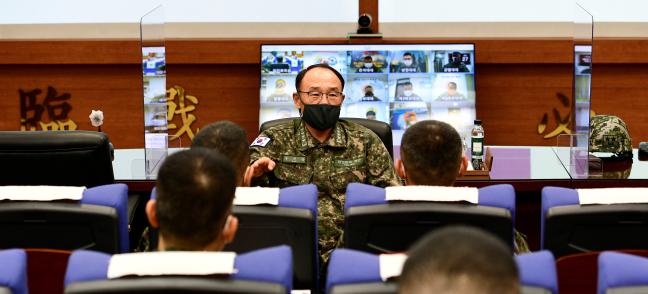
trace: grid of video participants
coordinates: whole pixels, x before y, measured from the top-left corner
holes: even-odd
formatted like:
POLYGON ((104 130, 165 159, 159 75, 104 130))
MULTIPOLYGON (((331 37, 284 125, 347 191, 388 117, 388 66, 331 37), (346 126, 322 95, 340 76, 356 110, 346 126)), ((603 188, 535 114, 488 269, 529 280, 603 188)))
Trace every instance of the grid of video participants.
POLYGON ((345 98, 341 112, 341 117, 355 117, 379 120, 390 124, 394 134, 394 145, 400 145, 402 135, 407 128, 418 121, 430 119, 442 120, 451 124, 465 137, 470 133, 476 114, 475 107, 474 44, 453 44, 397 45, 262 45, 261 52, 260 123, 275 119, 299 116, 292 99, 292 94, 295 90, 295 77, 299 71, 313 64, 326 63, 340 72, 345 79, 345 98))
POLYGON ((166 88, 166 75, 165 52, 165 47, 142 47, 142 54, 143 85, 144 105, 145 144, 147 148, 166 148, 168 126, 167 121, 166 88))
POLYGON ((592 64, 591 60, 592 52, 592 46, 588 45, 577 45, 574 49, 574 94, 576 110, 575 108, 575 120, 577 133, 589 133, 590 98, 591 92, 591 78, 592 64))

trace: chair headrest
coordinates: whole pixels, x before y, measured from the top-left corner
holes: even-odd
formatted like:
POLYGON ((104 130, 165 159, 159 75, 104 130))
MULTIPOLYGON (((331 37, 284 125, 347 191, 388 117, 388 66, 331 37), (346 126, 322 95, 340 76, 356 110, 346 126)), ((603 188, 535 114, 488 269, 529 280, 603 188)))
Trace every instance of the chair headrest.
POLYGON ((570 188, 556 187, 544 187, 541 192, 542 211, 542 215, 545 215, 548 210, 552 207, 572 205, 578 205, 579 203, 578 194, 576 190, 570 188))
POLYGON ((301 208, 308 209, 312 211, 314 215, 317 215, 317 205, 318 193, 317 186, 313 184, 303 184, 305 185, 300 185, 282 188, 280 191, 279 200, 279 206, 282 207, 297 208, 301 208))
POLYGON ((13 294, 28 294, 27 283, 27 257, 25 251, 21 249, 9 249, 7 250, 0 250, 0 259, 2 262, 2 266, 0 266, 0 287, 10 288, 13 294))
POLYGON ((128 186, 124 184, 112 184, 93 187, 86 190, 81 201, 82 204, 89 204, 106 206, 115 208, 117 212, 119 228, 119 248, 121 253, 128 252, 130 244, 128 230, 128 186))
MULTIPOLYGON (((359 183, 350 183, 347 187, 346 194, 345 209, 356 206, 378 205, 387 203, 386 194, 386 189, 370 185, 359 183)), ((498 184, 479 188, 477 191, 477 202, 481 205, 504 208, 512 212, 514 218, 515 206, 515 191, 511 184, 498 184)))
POLYGON ((332 252, 329 260, 328 273, 326 284, 326 288, 327 292, 334 286, 343 284, 377 282, 381 282, 379 261, 379 257, 376 255, 355 250, 345 249, 337 249, 332 252))
POLYGON ((519 269, 521 285, 528 286, 538 287, 546 289, 550 289, 553 293, 557 293, 557 286, 558 288, 556 266, 554 257, 550 251, 546 250, 542 251, 524 254, 516 256, 515 259, 519 269))
MULTIPOLYGON (((234 267, 236 270, 229 279, 271 282, 281 284, 288 290, 292 289, 292 252, 289 246, 284 245, 253 251, 243 254, 237 255, 234 260, 234 267)), ((108 273, 111 259, 111 255, 93 251, 79 250, 72 253, 68 261, 68 266, 66 271, 65 282, 66 287, 73 283, 91 281, 104 280, 108 279, 108 273)))
POLYGON ((605 293, 606 289, 619 287, 642 286, 648 285, 648 276, 644 273, 648 272, 648 258, 624 253, 612 252, 602 252, 598 258, 598 266, 599 270, 598 279, 598 293, 605 293))

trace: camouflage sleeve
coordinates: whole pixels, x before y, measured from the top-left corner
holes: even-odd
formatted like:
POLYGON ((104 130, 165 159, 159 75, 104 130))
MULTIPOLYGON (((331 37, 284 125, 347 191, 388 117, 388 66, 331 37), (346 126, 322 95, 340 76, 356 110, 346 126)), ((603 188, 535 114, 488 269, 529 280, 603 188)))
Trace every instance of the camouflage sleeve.
POLYGON ((398 186, 402 185, 402 181, 396 174, 392 158, 390 156, 386 148, 380 139, 375 134, 371 133, 369 144, 367 150, 367 156, 368 174, 366 182, 368 184, 381 187, 394 186, 398 186))
MULTIPOLYGON (((271 134, 266 131, 261 133, 252 143, 249 148, 250 156, 250 165, 260 158, 263 157, 267 157, 277 162, 276 150, 277 142, 274 142, 274 138, 271 134)), ((270 180, 268 174, 263 175, 263 176, 252 179, 251 186, 262 186, 266 187, 270 185, 270 180)))

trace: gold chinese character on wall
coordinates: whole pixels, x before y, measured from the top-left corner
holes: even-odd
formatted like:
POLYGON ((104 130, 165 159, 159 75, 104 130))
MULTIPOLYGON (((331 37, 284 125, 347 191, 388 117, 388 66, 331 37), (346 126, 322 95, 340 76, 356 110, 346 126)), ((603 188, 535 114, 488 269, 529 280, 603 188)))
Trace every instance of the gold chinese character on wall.
MULTIPOLYGON (((549 117, 548 113, 544 113, 542 118, 540 122, 537 126, 537 134, 544 135, 543 138, 546 139, 553 138, 561 134, 565 134, 569 135, 572 134, 572 130, 570 129, 570 125, 575 116, 575 112, 573 107, 570 103, 569 98, 565 95, 561 93, 557 93, 557 97, 560 102, 564 107, 568 107, 567 113, 563 115, 561 113, 555 106, 552 110, 555 128, 547 133, 545 135, 545 131, 547 131, 547 126, 549 122, 549 117)), ((595 112, 593 110, 589 110, 590 117, 595 115, 595 112)), ((587 108, 589 108, 589 103, 587 103, 587 108)))
POLYGON ((191 95, 187 95, 185 89, 180 86, 176 85, 167 90, 167 111, 168 131, 175 130, 177 131, 173 134, 170 133, 170 140, 177 140, 185 134, 191 141, 198 129, 192 130, 192 124, 198 119, 193 113, 196 109, 199 102, 198 98, 191 95), (175 117, 179 117, 181 124, 180 126, 173 122, 175 117))
POLYGON ((40 130, 77 130, 77 124, 72 120, 68 116, 73 107, 67 102, 72 96, 68 93, 63 93, 59 95, 54 87, 49 86, 44 99, 42 103, 38 103, 38 97, 43 91, 37 88, 30 91, 25 91, 19 88, 20 116, 20 131, 36 131, 40 126, 40 130))

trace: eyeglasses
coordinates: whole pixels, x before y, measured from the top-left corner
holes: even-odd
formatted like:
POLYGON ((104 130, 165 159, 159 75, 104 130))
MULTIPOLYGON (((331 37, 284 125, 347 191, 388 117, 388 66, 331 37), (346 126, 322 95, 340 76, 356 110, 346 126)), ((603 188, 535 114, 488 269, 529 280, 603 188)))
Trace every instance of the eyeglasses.
POLYGON ((308 98, 309 98, 310 102, 318 104, 318 102, 319 104, 325 95, 328 99, 328 101, 332 103, 337 104, 341 102, 344 96, 344 94, 340 92, 332 91, 333 92, 324 93, 317 91, 296 91, 299 93, 306 93, 308 98))

